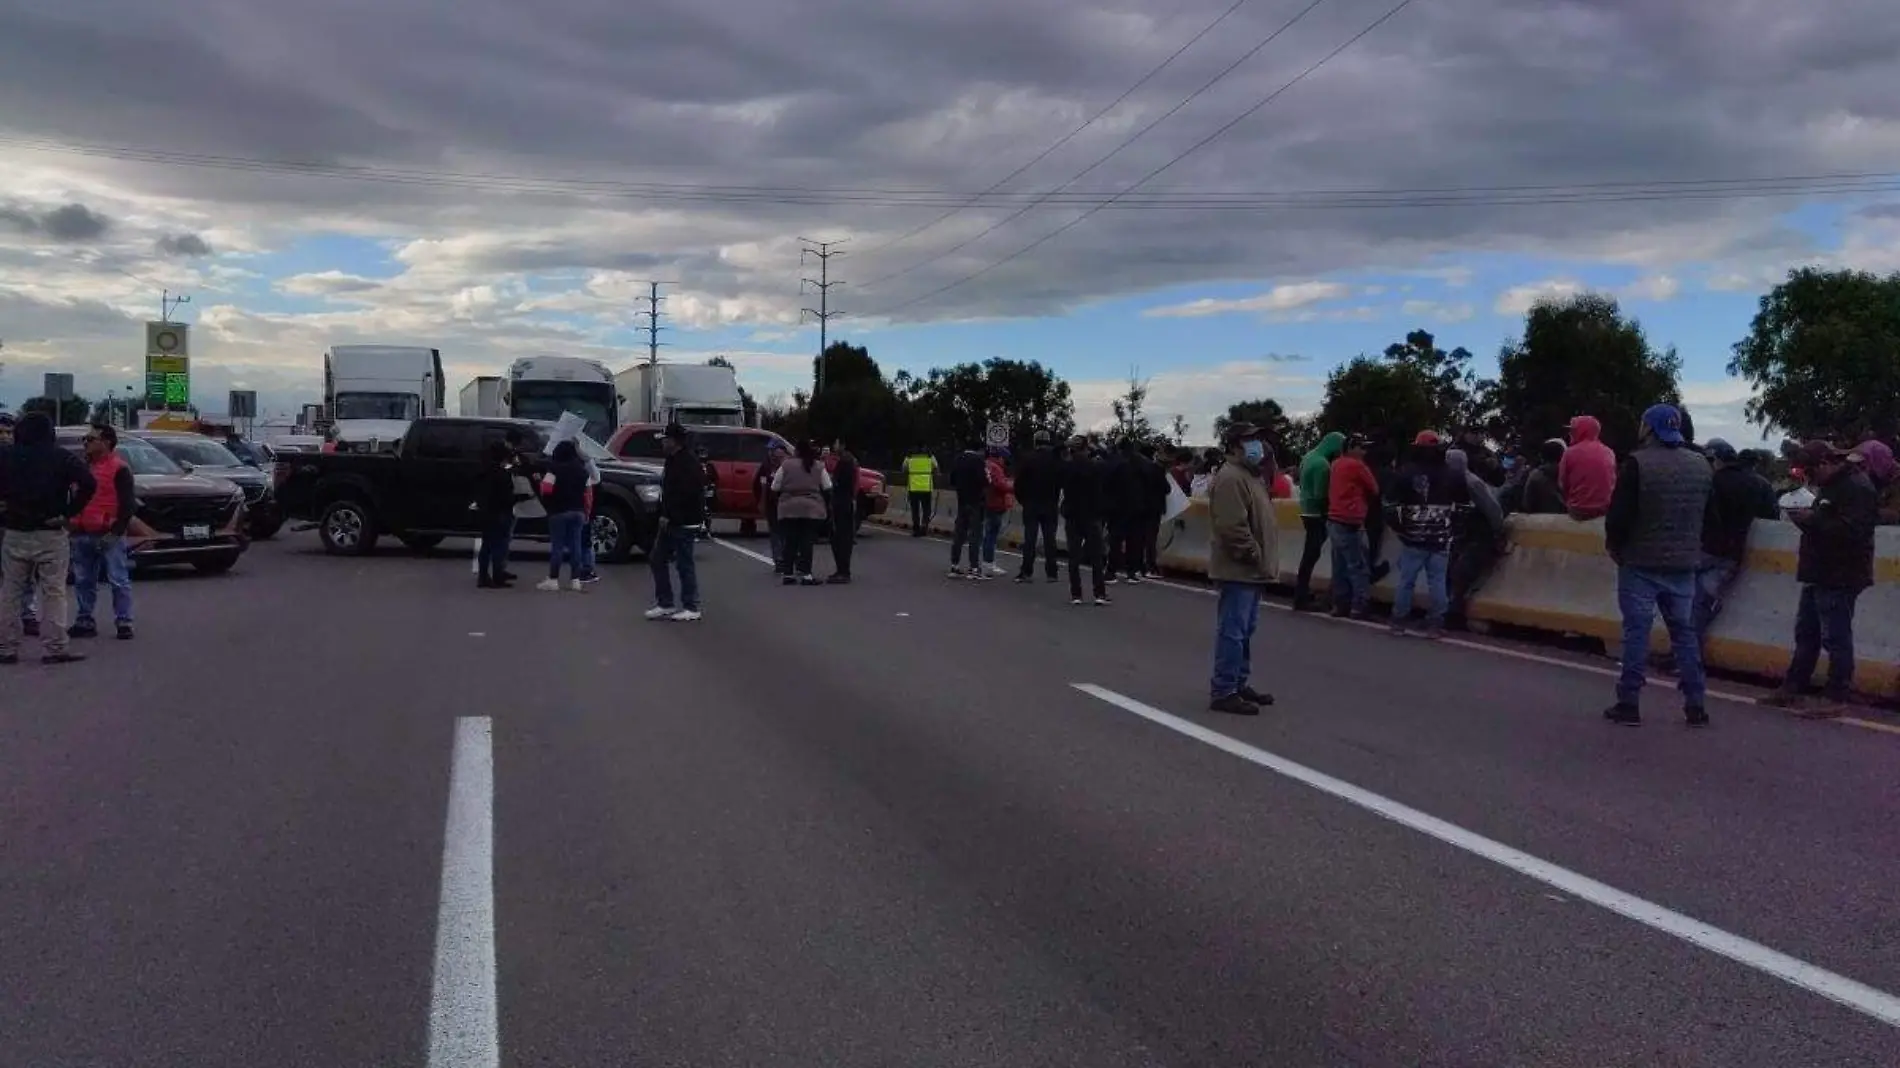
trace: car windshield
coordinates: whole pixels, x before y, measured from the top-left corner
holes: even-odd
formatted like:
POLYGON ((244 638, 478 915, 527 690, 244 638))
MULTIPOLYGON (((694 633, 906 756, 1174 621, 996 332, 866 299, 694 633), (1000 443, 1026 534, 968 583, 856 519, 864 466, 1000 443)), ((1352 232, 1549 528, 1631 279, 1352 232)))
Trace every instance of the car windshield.
POLYGON ((193 437, 158 437, 145 440, 176 462, 206 467, 231 467, 242 466, 242 462, 226 447, 212 439, 193 437))
POLYGON ((334 420, 413 420, 420 417, 420 400, 414 394, 390 393, 341 393, 336 396, 333 416, 334 420))
POLYGON ((144 440, 127 437, 120 439, 117 450, 122 460, 134 475, 176 475, 182 473, 182 469, 162 452, 144 440))

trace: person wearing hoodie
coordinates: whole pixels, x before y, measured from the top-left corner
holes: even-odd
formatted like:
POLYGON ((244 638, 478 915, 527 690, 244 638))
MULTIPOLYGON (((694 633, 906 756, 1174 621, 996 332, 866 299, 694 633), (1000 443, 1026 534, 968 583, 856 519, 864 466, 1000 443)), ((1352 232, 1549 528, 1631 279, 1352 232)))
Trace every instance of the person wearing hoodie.
POLYGON ((1035 432, 1032 450, 1022 458, 1018 466, 1014 489, 1022 511, 1023 531, 1022 566, 1014 582, 1027 584, 1033 577, 1039 542, 1044 553, 1046 581, 1052 583, 1059 581, 1056 547, 1056 532, 1062 484, 1062 461, 1053 448, 1049 431, 1044 430, 1035 432))
POLYGON ((575 443, 569 440, 555 445, 542 487, 550 541, 549 576, 535 588, 549 592, 561 590, 560 571, 564 559, 569 568, 569 588, 576 591, 583 589, 582 543, 585 536, 585 504, 589 477, 587 467, 575 443))
POLYGON ((1458 627, 1465 626, 1468 600, 1509 546, 1502 507, 1492 486, 1469 468, 1468 455, 1461 449, 1452 449, 1446 452, 1447 468, 1463 481, 1468 495, 1468 505, 1459 509, 1454 519, 1453 546, 1448 587, 1450 599, 1449 615, 1458 627))
POLYGON ((1299 465, 1298 486, 1299 509, 1304 535, 1302 554, 1296 577, 1293 607, 1295 611, 1311 611, 1314 607, 1311 591, 1311 576, 1327 543, 1327 514, 1329 503, 1330 471, 1332 463, 1344 452, 1346 435, 1334 430, 1326 434, 1314 449, 1304 455, 1299 465))
POLYGON ((1158 562, 1160 529, 1171 493, 1171 478, 1157 458, 1157 448, 1151 443, 1144 443, 1138 450, 1137 464, 1141 485, 1138 527, 1135 540, 1139 555, 1132 565, 1132 571, 1140 577, 1161 578, 1158 562))
POLYGON ((97 488, 89 465, 57 443, 52 420, 38 411, 18 419, 13 444, 0 453, 0 522, 7 534, 0 546, 0 665, 17 663, 26 590, 36 589, 41 611, 42 664, 63 664, 85 659, 68 650, 67 609, 71 549, 67 529, 70 521, 85 511, 97 488))
POLYGON ((988 576, 1001 576, 1007 572, 995 563, 997 546, 1004 523, 1011 509, 1015 507, 1014 486, 1005 465, 1006 449, 994 446, 987 451, 986 474, 988 481, 985 494, 980 566, 988 576))
POLYGON ((658 526, 648 560, 654 583, 654 605, 645 612, 646 620, 692 622, 703 619, 694 553, 700 530, 708 525, 704 470, 689 447, 690 435, 684 426, 673 422, 664 429, 661 442, 664 454, 658 526), (680 603, 676 609, 672 577, 674 568, 678 572, 680 603))
POLYGON ((1082 605, 1081 567, 1086 563, 1090 571, 1095 605, 1106 606, 1111 603, 1106 592, 1102 520, 1104 464, 1092 454, 1086 438, 1078 435, 1070 441, 1069 456, 1062 469, 1062 513, 1068 553, 1068 573, 1073 605, 1082 605))
POLYGON ((1712 512, 1702 534, 1702 558, 1698 571, 1694 620, 1698 639, 1705 647, 1709 629, 1720 613, 1725 595, 1744 568, 1750 532, 1754 521, 1779 519, 1778 497, 1770 483, 1750 467, 1731 444, 1719 438, 1708 441, 1703 452, 1713 464, 1712 512))
POLYGON ((1415 585, 1421 574, 1425 575, 1429 597, 1425 635, 1433 639, 1442 638, 1448 606, 1447 580, 1456 511, 1470 499, 1464 477, 1449 466, 1441 438, 1429 429, 1416 436, 1408 463, 1392 478, 1384 501, 1400 546, 1391 630, 1398 637, 1409 633, 1415 585))
POLYGON ((1364 529, 1369 512, 1380 505, 1380 489, 1377 478, 1365 461, 1366 441, 1355 436, 1347 442, 1344 453, 1332 464, 1328 479, 1327 539, 1332 545, 1332 580, 1333 615, 1337 617, 1365 618, 1370 606, 1371 577, 1364 529))
POLYGON ((1600 440, 1602 423, 1594 417, 1581 415, 1572 419, 1569 428, 1571 442, 1559 464, 1558 477, 1567 512, 1574 521, 1585 521, 1601 518, 1608 513, 1617 475, 1617 460, 1614 452, 1600 440))
POLYGON ((1222 437, 1229 457, 1210 483, 1208 499, 1209 545, 1208 576, 1218 586, 1217 619, 1213 672, 1210 684, 1210 711, 1256 716, 1262 707, 1274 704, 1273 696, 1250 687, 1251 641, 1257 627, 1259 602, 1264 588, 1278 580, 1277 521, 1261 472, 1269 452, 1259 430, 1248 423, 1229 424, 1222 437))
POLYGON ((1864 441, 1851 450, 1852 454, 1859 457, 1862 469, 1877 492, 1877 521, 1880 526, 1900 526, 1900 467, 1891 448, 1878 438, 1864 441))
POLYGON ((957 511, 953 533, 949 577, 987 579, 980 566, 980 541, 988 483, 988 468, 981 443, 972 439, 950 465, 949 479, 957 501, 957 511), (968 571, 960 565, 965 545, 968 546, 968 571))
POLYGON ((1125 575, 1130 583, 1140 582, 1138 570, 1140 554, 1138 547, 1143 492, 1141 472, 1134 439, 1122 438, 1108 457, 1104 468, 1104 507, 1108 533, 1107 556, 1107 583, 1114 584, 1125 575))
POLYGON ((1713 474, 1705 458, 1686 447, 1679 411, 1669 404, 1656 404, 1642 414, 1639 443, 1616 475, 1614 494, 1605 518, 1605 546, 1618 569, 1617 592, 1622 622, 1622 651, 1615 703, 1603 713, 1612 724, 1634 726, 1641 724, 1639 697, 1646 680, 1650 637, 1660 609, 1674 656, 1686 722, 1693 727, 1707 727, 1706 680, 1693 617, 1697 571, 1702 560, 1703 533, 1713 513, 1713 474))
POLYGON ((1539 465, 1526 477, 1518 509, 1525 514, 1564 514, 1568 511, 1560 485, 1560 465, 1567 450, 1564 441, 1554 438, 1544 442, 1539 449, 1539 465))

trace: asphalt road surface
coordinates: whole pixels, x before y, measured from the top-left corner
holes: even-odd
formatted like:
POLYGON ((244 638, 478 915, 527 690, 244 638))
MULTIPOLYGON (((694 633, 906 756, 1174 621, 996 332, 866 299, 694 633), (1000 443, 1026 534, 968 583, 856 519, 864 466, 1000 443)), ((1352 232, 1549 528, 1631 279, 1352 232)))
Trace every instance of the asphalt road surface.
POLYGON ((1684 730, 1669 692, 1653 688, 1644 729, 1604 725, 1610 680, 1592 669, 1268 611, 1256 646, 1257 680, 1280 700, 1258 720, 1205 714, 1212 598, 1187 586, 1117 587, 1112 608, 1071 607, 1065 585, 950 582, 942 544, 882 534, 860 547, 855 586, 783 589, 738 545, 701 547, 707 617, 696 625, 647 623, 648 571, 624 566, 584 594, 475 590, 466 555, 325 558, 308 534, 257 547, 231 576, 142 582, 138 641, 96 643, 84 665, 0 669, 0 1066, 370 1067, 375 1066, 1347 1066, 1823 1066, 1900 1064, 1899 738, 1716 700, 1711 731, 1684 730))

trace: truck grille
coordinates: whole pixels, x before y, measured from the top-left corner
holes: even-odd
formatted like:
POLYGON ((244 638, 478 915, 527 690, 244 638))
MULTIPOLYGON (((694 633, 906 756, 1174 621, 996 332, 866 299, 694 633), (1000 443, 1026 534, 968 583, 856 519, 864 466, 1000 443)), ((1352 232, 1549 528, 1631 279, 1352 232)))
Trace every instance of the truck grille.
POLYGON ((228 497, 209 498, 176 498, 148 501, 140 509, 140 518, 157 531, 176 534, 187 524, 203 524, 220 527, 230 519, 233 505, 228 497))

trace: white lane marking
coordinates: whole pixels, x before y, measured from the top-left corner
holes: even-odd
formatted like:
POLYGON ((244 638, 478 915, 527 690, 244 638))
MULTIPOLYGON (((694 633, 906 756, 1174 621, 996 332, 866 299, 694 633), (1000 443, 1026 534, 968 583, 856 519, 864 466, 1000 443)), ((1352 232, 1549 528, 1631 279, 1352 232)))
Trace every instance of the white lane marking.
POLYGON ((755 560, 768 566, 773 566, 775 562, 771 557, 721 539, 714 538, 712 543, 755 560))
POLYGON ((1816 994, 1894 1027, 1900 1027, 1900 998, 1712 926, 1462 828, 1395 801, 1094 684, 1073 683, 1075 689, 1169 729, 1537 881, 1554 890, 1582 900, 1816 994))
POLYGON ((493 882, 493 801, 492 720, 488 717, 460 717, 455 724, 435 950, 428 1057, 428 1068, 498 1068, 499 1058, 493 882))
MULTIPOLYGON (((1620 670, 1496 645, 1462 639, 1446 638, 1440 644, 1612 678, 1620 676, 1620 670)), ((1340 619, 1325 613, 1310 613, 1311 618, 1328 623, 1349 625, 1371 630, 1384 630, 1388 625, 1387 621, 1340 619)), ((1214 597, 1218 591, 1202 586, 1194 586, 1161 579, 1144 579, 1141 585, 1155 585, 1183 592, 1214 597)), ((1761 697, 1710 688, 1707 697, 1742 704, 1761 704, 1761 697)), ((1263 607, 1282 612, 1292 612, 1292 606, 1263 598, 1260 603, 1263 607)), ((1878 724, 1856 720, 1853 724, 1900 732, 1900 728, 1888 728, 1878 724)), ((999 548, 998 553, 1021 557, 1020 553, 999 548)), ((932 535, 928 540, 944 542, 943 538, 932 535)))

